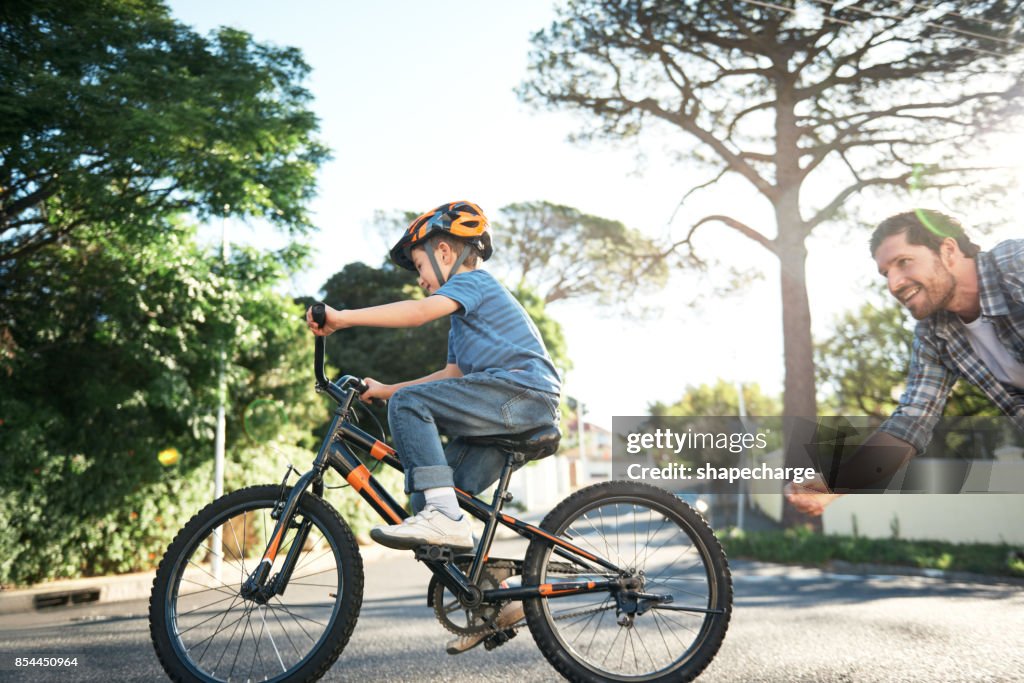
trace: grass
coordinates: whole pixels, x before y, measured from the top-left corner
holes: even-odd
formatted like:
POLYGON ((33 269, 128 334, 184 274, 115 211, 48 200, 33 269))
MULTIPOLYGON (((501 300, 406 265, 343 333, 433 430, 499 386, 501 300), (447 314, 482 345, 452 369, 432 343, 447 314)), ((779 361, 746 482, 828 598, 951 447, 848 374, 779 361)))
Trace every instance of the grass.
POLYGON ((904 566, 925 569, 968 572, 997 576, 1024 578, 1024 552, 1019 548, 1004 544, 959 544, 937 541, 915 541, 896 538, 884 539, 872 539, 860 537, 817 534, 804 529, 782 531, 734 532, 721 535, 722 544, 730 557, 780 563, 824 566, 833 561, 904 566))

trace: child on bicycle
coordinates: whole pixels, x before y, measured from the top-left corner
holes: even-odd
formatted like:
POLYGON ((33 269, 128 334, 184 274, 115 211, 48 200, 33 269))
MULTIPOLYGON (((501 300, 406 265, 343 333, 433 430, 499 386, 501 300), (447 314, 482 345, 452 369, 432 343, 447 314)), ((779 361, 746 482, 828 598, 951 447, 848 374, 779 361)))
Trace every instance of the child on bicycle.
POLYGON ((414 327, 448 315, 451 320, 446 367, 426 376, 396 384, 386 384, 365 377, 369 389, 361 399, 389 399, 389 418, 393 439, 405 467, 405 485, 416 514, 399 525, 374 527, 371 538, 388 547, 407 549, 428 543, 462 549, 474 546, 470 519, 460 511, 453 486, 476 494, 498 479, 505 457, 495 449, 468 446, 460 437, 518 433, 558 423, 560 379, 537 329, 516 299, 488 272, 477 269, 478 260, 486 260, 493 254, 487 219, 477 205, 462 200, 442 205, 416 218, 389 254, 399 267, 418 272, 420 284, 430 295, 421 300, 408 300, 361 309, 336 310, 327 306, 326 324, 320 329, 307 311, 307 322, 314 334, 323 336, 351 326, 414 327), (442 447, 440 434, 449 436, 448 447, 442 447))

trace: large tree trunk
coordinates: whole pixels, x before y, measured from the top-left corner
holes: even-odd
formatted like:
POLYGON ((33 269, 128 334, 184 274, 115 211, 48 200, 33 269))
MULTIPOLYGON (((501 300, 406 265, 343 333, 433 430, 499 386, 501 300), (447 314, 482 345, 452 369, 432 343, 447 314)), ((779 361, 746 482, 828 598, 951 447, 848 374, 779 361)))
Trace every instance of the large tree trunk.
MULTIPOLYGON (((778 207, 779 237, 776 242, 780 263, 785 369, 783 413, 785 429, 785 467, 807 467, 798 444, 807 442, 807 435, 797 425, 813 425, 816 421, 816 403, 815 372, 809 303, 806 282, 806 249, 798 208, 794 206, 778 207)), ((784 501, 783 524, 788 527, 804 525, 821 532, 821 517, 810 517, 801 513, 784 501)))

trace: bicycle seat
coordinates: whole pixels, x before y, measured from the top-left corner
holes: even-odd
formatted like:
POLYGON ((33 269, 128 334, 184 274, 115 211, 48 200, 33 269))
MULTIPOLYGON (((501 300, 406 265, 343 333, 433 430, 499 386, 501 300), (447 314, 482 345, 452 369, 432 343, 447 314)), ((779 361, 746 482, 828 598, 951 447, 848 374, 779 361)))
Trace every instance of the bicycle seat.
POLYGON ((561 436, 559 429, 554 425, 516 434, 505 434, 471 437, 465 437, 465 442, 477 445, 495 446, 509 451, 523 454, 530 460, 539 459, 552 455, 557 451, 561 436))

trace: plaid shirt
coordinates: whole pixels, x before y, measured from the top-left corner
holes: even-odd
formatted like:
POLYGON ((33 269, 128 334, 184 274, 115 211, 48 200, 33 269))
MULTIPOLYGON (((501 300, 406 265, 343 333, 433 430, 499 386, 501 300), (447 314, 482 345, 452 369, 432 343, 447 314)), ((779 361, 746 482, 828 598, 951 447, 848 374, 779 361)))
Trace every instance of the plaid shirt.
MULTIPOLYGON (((949 394, 956 380, 961 376, 975 385, 1022 430, 1024 430, 1024 389, 1005 384, 996 379, 974 350, 957 315, 943 309, 917 324, 906 389, 894 414, 879 429, 913 445, 920 454, 932 438, 932 432, 943 411, 949 394)), ((988 252, 979 253, 976 257, 978 274, 981 315, 993 324, 999 340, 1019 362, 1024 363, 1024 240, 1006 240, 988 252)))

